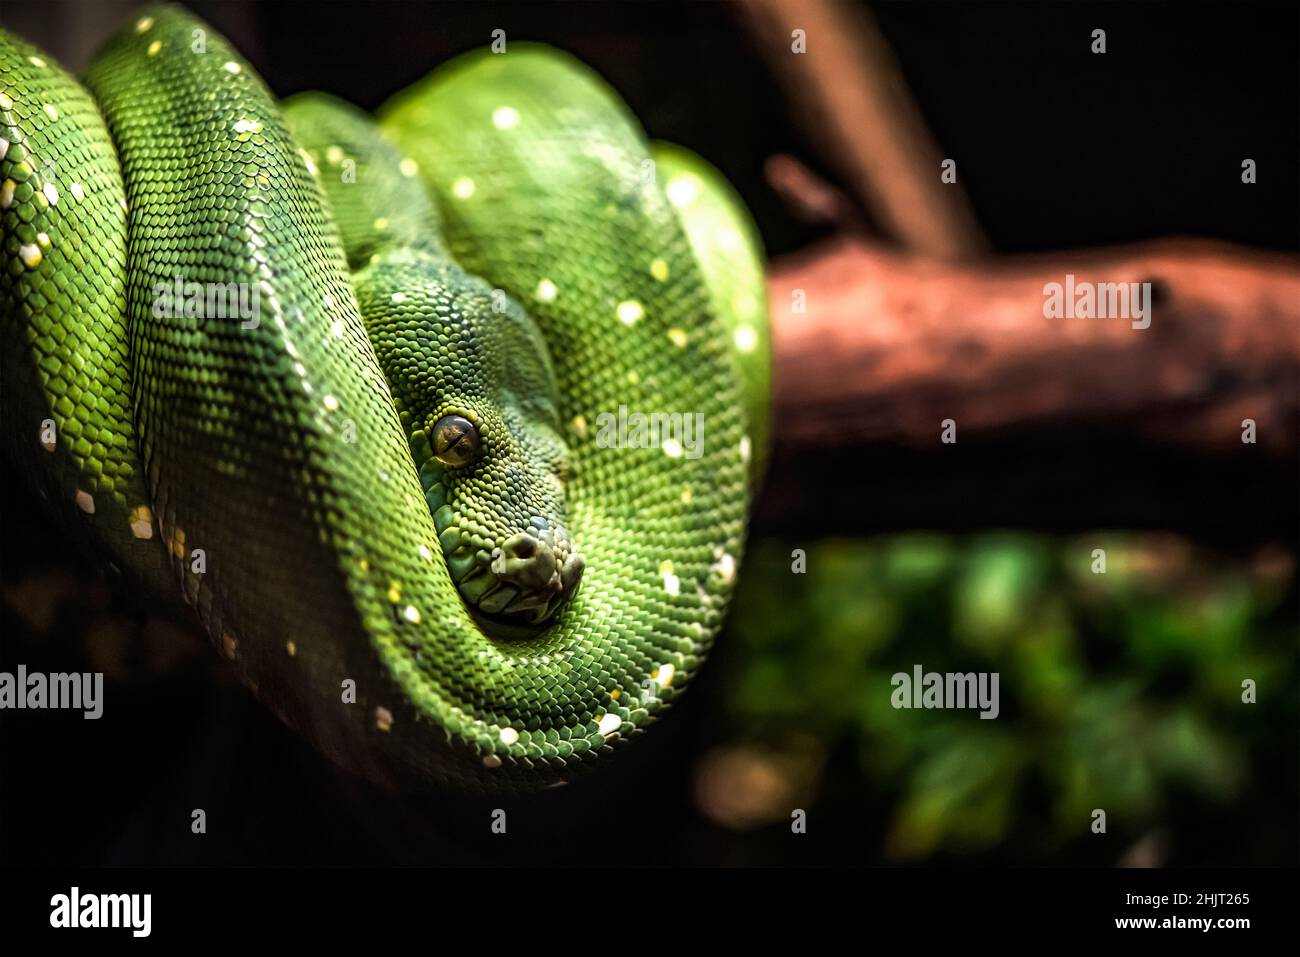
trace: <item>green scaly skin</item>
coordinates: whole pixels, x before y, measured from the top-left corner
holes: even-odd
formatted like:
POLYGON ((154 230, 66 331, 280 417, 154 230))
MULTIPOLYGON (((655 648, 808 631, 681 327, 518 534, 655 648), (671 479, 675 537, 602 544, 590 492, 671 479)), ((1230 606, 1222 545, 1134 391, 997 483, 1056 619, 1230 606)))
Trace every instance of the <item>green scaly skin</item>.
POLYGON ((696 154, 676 144, 653 143, 652 153, 659 179, 686 232, 709 289, 715 313, 730 333, 747 405, 750 444, 752 448, 751 474, 755 482, 760 481, 768 445, 771 381, 771 351, 767 301, 764 283, 764 255, 759 234, 741 199, 719 171, 696 154))
MULTIPOLYGON (((284 114, 246 62, 203 22, 163 6, 131 19, 94 60, 81 87, 40 52, 0 31, 0 289, 5 450, 38 491, 162 602, 180 592, 256 694, 325 753, 355 770, 391 784, 534 785, 557 782, 645 729, 690 679, 722 623, 741 556, 758 409, 698 239, 708 222, 675 212, 653 174, 646 139, 617 97, 582 65, 551 50, 513 45, 508 55, 462 57, 398 97, 381 121, 388 148, 365 118, 326 98, 302 99, 284 114), (596 423, 623 405, 633 410, 703 414, 707 430, 699 458, 674 447, 602 448, 596 423), (248 283, 259 292, 256 322, 154 308, 179 275, 184 283, 248 283), (449 411, 474 417, 483 442, 471 462, 449 466, 434 454, 433 425, 449 411), (356 161, 357 182, 344 184, 339 157, 356 161), (570 590, 563 574, 577 555, 586 560, 570 590)), ((761 271, 726 283, 761 298, 761 271)))

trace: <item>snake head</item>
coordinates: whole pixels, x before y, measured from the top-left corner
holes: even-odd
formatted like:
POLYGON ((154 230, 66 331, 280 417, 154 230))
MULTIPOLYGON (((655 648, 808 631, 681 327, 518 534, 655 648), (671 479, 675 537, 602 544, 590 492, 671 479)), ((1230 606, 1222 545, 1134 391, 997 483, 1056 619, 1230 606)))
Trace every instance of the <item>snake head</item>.
POLYGON ((566 485, 571 459, 559 426, 558 389, 544 338, 522 308, 502 292, 463 272, 448 258, 413 255, 383 258, 355 279, 370 337, 405 429, 450 575, 466 605, 487 620, 538 627, 551 620, 578 591, 586 563, 567 527, 566 485))
POLYGON ((518 409, 496 407, 484 413, 444 416, 433 426, 432 461, 444 465, 424 470, 436 478, 426 492, 448 568, 464 602, 482 615, 533 625, 544 625, 577 592, 586 563, 563 523, 564 491, 560 479, 567 450, 557 447, 558 434, 521 414, 518 409))
POLYGON ((537 626, 546 623, 576 594, 586 563, 564 524, 565 492, 562 478, 567 472, 567 448, 533 398, 526 403, 500 396, 497 401, 472 410, 464 397, 460 400, 464 413, 443 414, 430 429, 430 456, 421 474, 431 479, 425 490, 450 574, 466 604, 486 617, 537 626))

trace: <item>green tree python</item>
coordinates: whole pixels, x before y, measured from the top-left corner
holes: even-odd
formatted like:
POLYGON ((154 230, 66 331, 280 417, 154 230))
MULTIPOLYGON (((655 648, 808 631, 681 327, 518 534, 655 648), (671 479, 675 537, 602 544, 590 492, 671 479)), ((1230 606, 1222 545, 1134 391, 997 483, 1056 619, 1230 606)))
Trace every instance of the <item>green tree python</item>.
POLYGON ((524 43, 463 55, 396 96, 374 118, 322 94, 277 103, 246 60, 187 11, 161 6, 136 15, 110 38, 78 82, 34 46, 0 31, 0 289, 5 454, 52 510, 149 601, 184 600, 253 693, 323 752, 357 772, 395 784, 537 787, 562 781, 641 733, 689 683, 723 622, 742 553, 749 499, 767 440, 768 344, 760 248, 748 214, 718 172, 680 147, 652 145, 617 95, 589 69, 560 51, 524 43), (688 445, 671 417, 703 426, 688 445))

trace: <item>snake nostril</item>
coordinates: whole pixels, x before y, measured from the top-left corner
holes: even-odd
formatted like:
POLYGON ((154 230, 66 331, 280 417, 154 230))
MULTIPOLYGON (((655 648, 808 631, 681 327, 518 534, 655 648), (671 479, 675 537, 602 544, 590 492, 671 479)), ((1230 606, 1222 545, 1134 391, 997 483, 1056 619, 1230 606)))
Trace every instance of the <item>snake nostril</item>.
POLYGON ((507 544, 507 548, 516 558, 525 559, 531 558, 536 552, 538 541, 528 534, 523 534, 518 536, 507 544))

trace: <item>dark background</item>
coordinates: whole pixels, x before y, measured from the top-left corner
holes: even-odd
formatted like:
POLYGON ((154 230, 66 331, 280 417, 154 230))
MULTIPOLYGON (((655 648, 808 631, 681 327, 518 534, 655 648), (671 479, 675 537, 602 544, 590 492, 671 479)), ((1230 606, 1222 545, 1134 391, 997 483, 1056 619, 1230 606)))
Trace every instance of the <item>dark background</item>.
MULTIPOLYGON (((1295 3, 1160 3, 976 2, 870 4, 938 143, 955 159, 980 223, 999 252, 1053 250, 1182 234, 1214 237, 1276 249, 1300 249, 1300 183, 1296 166, 1300 84, 1295 3), (1255 189, 1240 190, 1240 161, 1254 157, 1260 170, 1255 189), (1107 30, 1107 54, 1090 53, 1091 30, 1107 30)), ((361 3, 220 1, 188 3, 246 55, 278 96, 320 88, 372 109, 449 57, 487 43, 498 27, 512 40, 538 40, 566 49, 597 69, 620 92, 652 136, 688 144, 722 169, 749 204, 772 256, 803 246, 811 237, 783 209, 763 183, 762 164, 773 153, 790 153, 819 168, 733 4, 721 2, 361 3)), ((104 0, 6 5, 4 25, 49 49, 69 69, 81 70, 99 42, 135 5, 104 0)))
MULTIPOLYGON (((721 678, 728 666, 728 637, 675 711, 599 776, 530 798, 408 800, 387 795, 330 767, 252 699, 204 644, 108 590, 95 566, 84 560, 6 473, 1 478, 3 548, 0 567, 0 669, 83 670, 85 647, 105 655, 110 707, 97 723, 57 712, 0 716, 0 859, 6 862, 127 863, 746 863, 772 860, 767 839, 721 828, 697 813, 691 794, 692 767, 721 736, 721 678), (497 806, 509 812, 509 835, 490 835, 487 814, 497 806), (190 834, 189 810, 207 810, 208 835, 190 834), (33 609, 49 611, 49 629, 32 628, 33 609)), ((957 163, 978 219, 1000 252, 1044 251, 1187 233, 1280 250, 1300 250, 1298 14, 1295 4, 1001 3, 872 3, 935 138, 957 163), (1259 184, 1243 190, 1238 177, 1244 156, 1257 160, 1259 184), (1088 53, 1092 28, 1107 30, 1107 55, 1088 53)), ((652 136, 686 144, 720 167, 744 195, 772 256, 798 249, 822 234, 790 214, 763 181, 763 161, 784 152, 822 170, 734 8, 723 3, 223 3, 189 4, 247 56, 278 95, 323 88, 371 109, 451 55, 487 43, 493 30, 566 48, 597 69, 622 94, 652 136)), ((1293 471, 1253 479, 1213 461, 1172 459, 1166 451, 1109 448, 1097 436, 1096 470, 1072 481, 1150 497, 1150 523, 1160 526, 1163 495, 1201 496, 1197 470, 1227 469, 1183 531, 1226 552, 1271 539, 1295 548, 1298 521, 1293 471)), ((1041 461, 985 448, 979 468, 1006 471, 1005 500, 971 503, 966 525, 1077 529, 1110 521, 1106 506, 1086 505, 1048 467, 1051 445, 1041 461)), ((1289 822, 1289 831, 1263 835, 1244 815, 1220 818, 1182 846, 1180 862, 1242 863, 1295 858, 1295 729, 1280 736, 1277 766, 1257 782, 1256 812, 1289 822)), ((77 70, 129 3, 7 3, 0 21, 77 70)), ((879 843, 882 823, 867 804, 780 852, 787 864, 863 860, 857 849, 879 843)), ((926 504, 881 494, 854 474, 843 479, 860 506, 845 520, 858 531, 925 524, 926 504)), ((754 538, 799 529, 815 536, 839 531, 842 513, 770 498, 761 503, 754 538)), ((1074 861, 1112 861, 1112 850, 1078 849, 1074 861)), ((960 860, 1000 863, 1017 858, 997 850, 960 860)))

